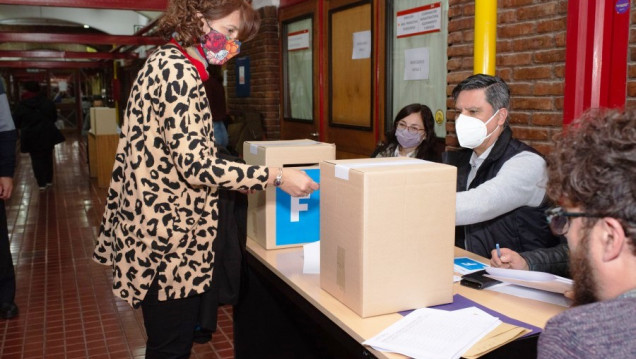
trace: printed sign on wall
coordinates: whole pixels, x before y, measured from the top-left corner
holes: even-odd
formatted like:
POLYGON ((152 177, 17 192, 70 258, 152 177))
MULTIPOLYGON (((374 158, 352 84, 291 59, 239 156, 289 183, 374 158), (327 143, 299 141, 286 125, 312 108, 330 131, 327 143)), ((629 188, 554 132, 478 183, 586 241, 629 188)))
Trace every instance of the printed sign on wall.
POLYGON ((396 22, 397 29, 396 30, 397 38, 401 38, 435 32, 439 32, 441 29, 441 2, 398 12, 396 22))
POLYGON ((309 30, 305 29, 305 30, 298 31, 288 34, 288 38, 287 47, 288 51, 291 51, 307 49, 309 48, 309 30))

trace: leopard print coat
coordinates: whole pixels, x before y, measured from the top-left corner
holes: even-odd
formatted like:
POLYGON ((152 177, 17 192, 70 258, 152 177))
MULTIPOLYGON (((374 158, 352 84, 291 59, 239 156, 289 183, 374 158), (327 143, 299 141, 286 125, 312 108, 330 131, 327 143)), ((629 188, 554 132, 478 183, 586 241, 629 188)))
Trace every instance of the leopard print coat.
POLYGON ((159 300, 178 299, 202 293, 210 287, 214 263, 212 245, 217 233, 218 213, 217 208, 218 188, 262 190, 265 186, 268 176, 268 168, 223 161, 215 156, 212 119, 204 87, 196 68, 176 47, 165 45, 152 54, 139 72, 128 100, 105 209, 93 258, 99 263, 111 265, 113 270, 113 292, 134 307, 138 307, 156 276, 159 284, 159 300))

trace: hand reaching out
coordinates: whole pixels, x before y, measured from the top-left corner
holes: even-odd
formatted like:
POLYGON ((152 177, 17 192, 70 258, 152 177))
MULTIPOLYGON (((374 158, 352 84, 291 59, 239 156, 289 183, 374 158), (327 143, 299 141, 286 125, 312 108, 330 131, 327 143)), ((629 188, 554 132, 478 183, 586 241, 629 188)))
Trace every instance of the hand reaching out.
MULTIPOLYGON (((282 170, 282 180, 279 188, 294 197, 303 197, 308 195, 319 189, 319 184, 312 180, 305 172, 290 168, 286 168, 282 170)), ((268 184, 273 185, 275 179, 279 172, 279 168, 270 168, 269 171, 270 174, 268 184)))
POLYGON ((9 199, 11 196, 12 191, 13 187, 13 181, 12 177, 0 177, 0 199, 3 200, 9 199))

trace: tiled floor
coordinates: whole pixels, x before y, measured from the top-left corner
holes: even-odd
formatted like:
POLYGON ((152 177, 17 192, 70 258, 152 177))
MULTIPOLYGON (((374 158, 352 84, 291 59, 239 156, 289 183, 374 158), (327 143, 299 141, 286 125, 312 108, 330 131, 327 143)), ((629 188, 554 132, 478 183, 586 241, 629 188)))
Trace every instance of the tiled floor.
MULTIPOLYGON (((97 187, 94 179, 89 179, 84 146, 79 143, 76 136, 67 135, 67 141, 56 147, 54 185, 43 192, 39 190, 31 171, 29 155, 19 154, 12 198, 6 202, 11 249, 16 270, 17 284, 16 302, 20 309, 20 316, 11 320, 0 320, 0 357, 6 359, 23 358, 143 358, 145 351, 145 334, 140 310, 134 310, 121 300, 115 298, 111 291, 111 268, 94 263, 91 259, 92 250, 103 208, 106 190, 97 187)), ((219 326, 211 342, 194 346, 191 358, 233 358, 231 307, 222 307, 219 312, 219 326)))

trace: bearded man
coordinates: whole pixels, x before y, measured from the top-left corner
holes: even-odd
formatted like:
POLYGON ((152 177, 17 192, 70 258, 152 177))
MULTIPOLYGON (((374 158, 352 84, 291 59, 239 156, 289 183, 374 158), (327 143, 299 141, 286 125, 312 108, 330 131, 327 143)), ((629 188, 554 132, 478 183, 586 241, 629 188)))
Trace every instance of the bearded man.
POLYGON ((574 282, 574 307, 556 316, 549 321, 544 332, 539 338, 538 359, 580 358, 636 358, 636 270, 636 111, 623 112, 594 110, 588 112, 565 131, 548 160, 548 196, 562 206, 548 211, 548 220, 554 233, 566 236, 570 252, 570 269, 574 282))

